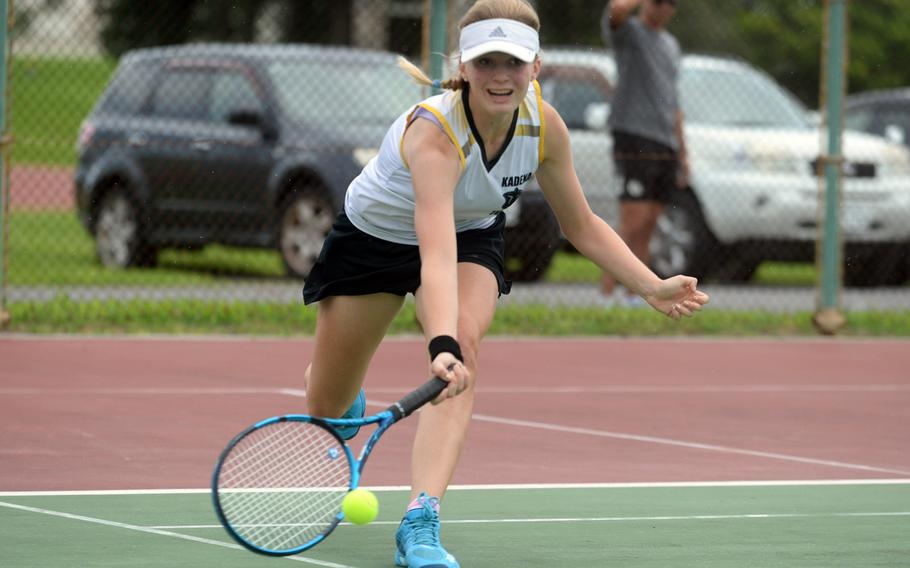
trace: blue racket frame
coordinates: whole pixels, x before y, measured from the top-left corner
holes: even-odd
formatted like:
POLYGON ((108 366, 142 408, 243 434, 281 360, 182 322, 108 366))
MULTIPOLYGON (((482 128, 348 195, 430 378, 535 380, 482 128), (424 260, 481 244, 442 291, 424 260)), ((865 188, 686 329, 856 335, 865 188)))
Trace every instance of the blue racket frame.
POLYGON ((376 414, 355 419, 318 418, 303 414, 292 414, 270 417, 247 428, 233 438, 221 452, 212 475, 211 487, 213 503, 218 520, 234 540, 251 551, 268 556, 288 556, 311 549, 327 538, 344 518, 343 512, 339 511, 331 525, 319 536, 300 546, 284 550, 277 550, 261 547, 243 538, 231 525, 223 511, 219 498, 218 480, 225 460, 235 446, 249 435, 267 426, 281 422, 306 422, 322 427, 337 439, 344 451, 351 473, 348 491, 356 489, 359 485, 363 470, 367 460, 374 447, 383 434, 394 424, 434 399, 449 385, 447 381, 434 377, 386 409, 376 414), (359 426, 367 426, 372 424, 378 425, 356 457, 347 443, 337 432, 336 427, 359 426))

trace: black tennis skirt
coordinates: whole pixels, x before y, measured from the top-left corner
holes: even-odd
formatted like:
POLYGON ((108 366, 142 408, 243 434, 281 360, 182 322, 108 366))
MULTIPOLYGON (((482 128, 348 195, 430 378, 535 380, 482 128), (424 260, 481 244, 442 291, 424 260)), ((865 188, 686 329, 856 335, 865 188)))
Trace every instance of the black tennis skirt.
MULTIPOLYGON (((330 296, 346 296, 387 293, 403 296, 416 291, 420 284, 420 265, 419 246, 395 243, 368 235, 353 225, 343 211, 337 217, 314 266, 306 280, 303 293, 305 303, 310 304, 330 296)), ((505 215, 501 212, 491 227, 460 232, 456 234, 458 261, 478 264, 489 269, 497 279, 500 295, 509 293, 512 284, 504 276, 504 237, 505 215)))

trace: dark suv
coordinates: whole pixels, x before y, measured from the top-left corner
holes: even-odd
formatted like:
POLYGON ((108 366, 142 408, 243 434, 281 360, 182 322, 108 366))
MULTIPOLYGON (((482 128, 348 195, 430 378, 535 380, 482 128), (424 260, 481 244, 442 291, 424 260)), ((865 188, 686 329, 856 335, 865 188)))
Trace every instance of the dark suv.
MULTIPOLYGON (((124 56, 110 85, 82 126, 78 140, 79 159, 75 182, 80 220, 95 237, 99 261, 112 268, 155 264, 158 250, 165 247, 200 248, 209 243, 278 249, 290 276, 305 277, 310 271, 335 216, 342 207, 347 186, 375 153, 389 124, 426 93, 398 68, 392 53, 340 47, 241 45, 191 45, 133 51, 124 56)), ((513 233, 523 219, 539 217, 543 199, 529 198, 518 219, 512 214, 513 233)))

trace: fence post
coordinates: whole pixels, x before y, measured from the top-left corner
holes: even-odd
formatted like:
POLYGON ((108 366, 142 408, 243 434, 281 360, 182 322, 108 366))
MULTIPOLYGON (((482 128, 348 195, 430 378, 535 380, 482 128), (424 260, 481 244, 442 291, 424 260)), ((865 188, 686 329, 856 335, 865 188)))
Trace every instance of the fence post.
POLYGON ((6 301, 7 283, 9 219, 8 214, 9 206, 8 147, 10 140, 6 132, 6 114, 8 61, 7 57, 9 10, 8 0, 0 0, 0 60, 2 67, 0 71, 0 329, 7 329, 10 319, 6 301))
POLYGON ((813 323, 819 331, 825 334, 834 334, 847 323, 840 307, 842 248, 839 213, 843 167, 842 142, 843 120, 843 101, 846 90, 847 40, 847 0, 826 0, 824 14, 824 36, 822 48, 822 75, 820 99, 827 139, 827 149, 818 161, 824 177, 823 207, 819 214, 823 222, 819 229, 820 240, 817 244, 816 255, 820 284, 819 296, 813 323))
MULTIPOLYGON (((444 63, 447 48, 446 37, 446 27, 447 5, 446 0, 429 0, 430 4, 429 47, 429 72, 432 79, 443 79, 444 63)), ((438 94, 442 90, 433 88, 431 93, 438 94)))

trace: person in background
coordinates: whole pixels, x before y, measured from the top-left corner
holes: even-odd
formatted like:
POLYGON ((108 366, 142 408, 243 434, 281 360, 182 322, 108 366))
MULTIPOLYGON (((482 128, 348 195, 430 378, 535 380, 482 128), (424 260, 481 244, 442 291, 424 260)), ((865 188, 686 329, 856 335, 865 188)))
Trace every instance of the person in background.
MULTIPOLYGON (((618 70, 617 86, 608 125, 613 139, 613 157, 621 186, 619 193, 620 209, 619 234, 639 259, 646 264, 650 263, 650 241, 658 220, 674 191, 688 186, 688 165, 678 91, 678 79, 681 51, 677 40, 665 29, 677 10, 677 0, 611 0, 606 5, 601 22, 604 41, 612 47, 618 70)), ((608 305, 645 305, 641 298, 617 285, 615 276, 606 270, 602 277, 602 292, 608 305)))
MULTIPOLYGON (((418 82, 445 90, 404 111, 389 129, 377 154, 348 188, 345 201, 303 290, 305 303, 319 302, 314 352, 306 372, 308 413, 315 416, 363 416, 365 403, 362 387, 369 363, 408 293, 415 294, 417 316, 427 343, 430 373, 450 383, 433 405, 421 410, 411 458, 411 497, 395 536, 395 564, 412 568, 458 568, 458 561, 441 545, 439 516, 442 500, 459 461, 471 420, 481 341, 491 325, 499 296, 510 291, 504 275, 504 213, 535 175, 566 236, 578 250, 637 293, 655 309, 674 319, 693 315, 709 300, 692 277, 659 278, 638 260, 616 233, 589 208, 574 170, 567 127, 555 109, 544 101, 536 78, 540 70, 539 17, 525 0, 478 0, 461 20, 458 76, 434 83, 419 69, 402 59, 402 67, 418 82)), ((348 440, 357 433, 351 429, 340 434, 348 440)))

